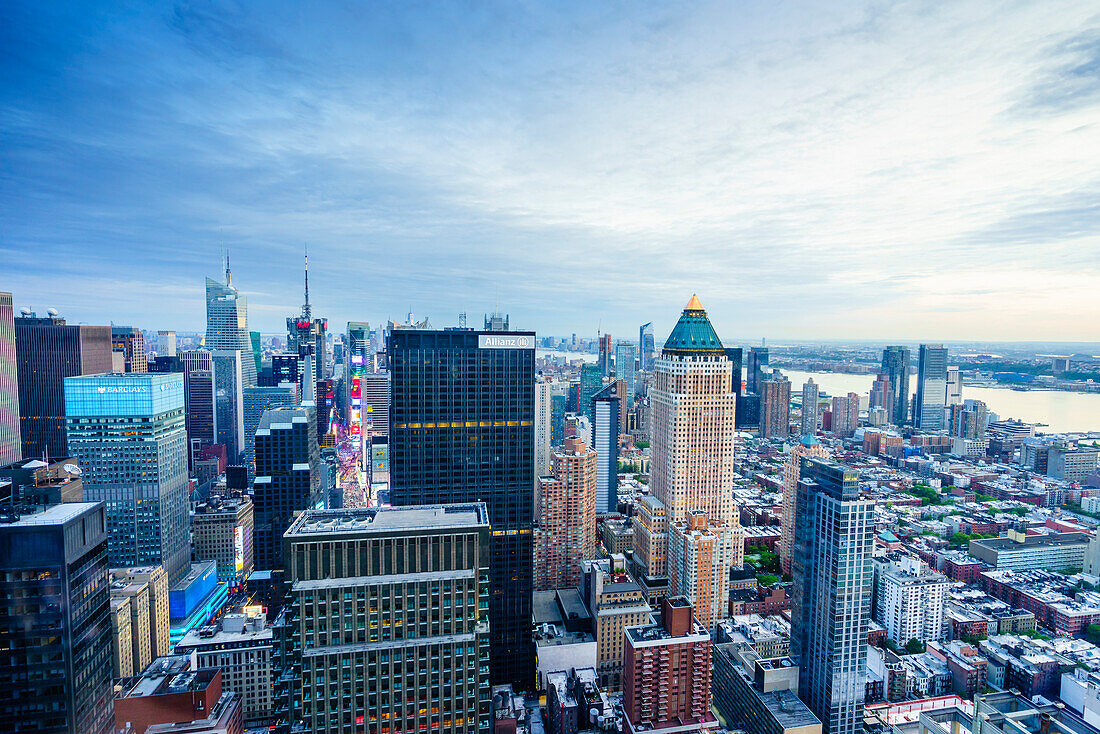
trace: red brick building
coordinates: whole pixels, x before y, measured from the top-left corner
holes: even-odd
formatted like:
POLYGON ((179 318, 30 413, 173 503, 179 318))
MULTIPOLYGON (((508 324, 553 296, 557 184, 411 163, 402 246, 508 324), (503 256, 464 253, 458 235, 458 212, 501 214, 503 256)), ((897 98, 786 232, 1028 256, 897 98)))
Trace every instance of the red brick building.
POLYGON ((215 732, 227 734, 243 734, 243 714, 240 699, 235 693, 222 693, 221 669, 191 669, 189 655, 158 657, 137 677, 128 681, 127 686, 115 701, 115 725, 117 730, 126 730, 127 724, 129 734, 144 734, 152 727, 154 731, 163 730, 162 725, 190 724, 189 732, 215 732))

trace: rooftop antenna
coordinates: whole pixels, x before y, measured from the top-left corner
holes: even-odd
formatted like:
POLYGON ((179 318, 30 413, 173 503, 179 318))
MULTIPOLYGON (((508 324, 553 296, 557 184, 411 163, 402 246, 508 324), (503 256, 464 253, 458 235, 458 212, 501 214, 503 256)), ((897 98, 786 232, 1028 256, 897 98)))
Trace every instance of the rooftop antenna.
POLYGON ((226 286, 231 288, 231 281, 230 258, 229 249, 227 248, 225 252, 225 268, 226 286))
POLYGON ((303 313, 307 321, 311 321, 311 310, 309 300, 308 264, 308 244, 305 248, 305 279, 304 283, 305 287, 304 291, 305 295, 305 302, 303 306, 303 313))

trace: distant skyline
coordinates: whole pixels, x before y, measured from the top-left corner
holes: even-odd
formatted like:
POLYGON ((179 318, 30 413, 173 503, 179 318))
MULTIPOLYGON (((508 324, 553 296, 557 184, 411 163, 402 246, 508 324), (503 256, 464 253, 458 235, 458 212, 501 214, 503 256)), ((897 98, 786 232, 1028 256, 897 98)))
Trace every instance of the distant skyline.
POLYGON ((441 327, 497 309, 540 333, 637 337, 638 325, 651 320, 660 345, 693 292, 698 294, 719 334, 756 334, 772 340, 1096 342, 1100 300, 1100 11, 1086 2, 1044 3, 690 3, 372 4, 156 5, 8 3, 0 11, 0 290, 13 291, 15 307, 56 308, 73 322, 130 324, 147 329, 204 330, 203 276, 221 277, 223 252, 231 250, 234 284, 248 297, 251 328, 273 334, 300 308, 302 253, 308 244, 313 311, 342 329, 346 320, 400 321, 409 310, 441 327))

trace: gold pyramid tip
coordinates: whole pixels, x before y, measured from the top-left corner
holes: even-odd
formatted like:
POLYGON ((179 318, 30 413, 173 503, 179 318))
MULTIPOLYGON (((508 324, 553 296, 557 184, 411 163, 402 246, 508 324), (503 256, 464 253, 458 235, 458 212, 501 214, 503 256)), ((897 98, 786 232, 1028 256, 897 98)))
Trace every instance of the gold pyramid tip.
POLYGON ((684 310, 695 311, 701 311, 705 310, 698 299, 697 295, 693 294, 690 300, 686 306, 684 310))

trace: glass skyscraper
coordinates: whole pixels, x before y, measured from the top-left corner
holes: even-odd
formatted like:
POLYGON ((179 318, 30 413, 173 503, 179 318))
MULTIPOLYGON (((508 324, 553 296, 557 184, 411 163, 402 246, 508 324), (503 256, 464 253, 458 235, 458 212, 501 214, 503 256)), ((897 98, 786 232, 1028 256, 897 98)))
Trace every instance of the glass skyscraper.
POLYGON ((635 386, 635 348, 633 344, 620 342, 616 345, 615 354, 615 376, 625 382, 626 395, 622 396, 626 401, 626 409, 631 412, 634 408, 635 386))
POLYGON ((603 388, 603 374, 599 364, 586 363, 581 366, 579 394, 579 411, 589 417, 590 424, 595 422, 593 397, 603 388))
POLYGON ((881 367, 889 382, 890 392, 893 399, 892 405, 888 407, 890 422, 899 426, 904 425, 908 422, 909 414, 909 393, 910 351, 906 346, 888 346, 883 350, 881 367))
POLYGON ((237 350, 216 350, 213 354, 215 401, 216 412, 215 423, 217 443, 226 445, 229 464, 237 464, 244 449, 243 404, 243 389, 245 385, 244 363, 252 363, 247 354, 237 350))
POLYGON ((916 427, 928 430, 941 430, 947 428, 945 412, 947 401, 947 373, 948 349, 940 345, 921 344, 919 350, 916 399, 913 422, 916 427))
POLYGON ((655 348, 653 327, 651 322, 641 325, 639 332, 639 362, 641 370, 647 371, 652 369, 655 356, 655 348))
POLYGON ((190 566, 187 446, 184 412, 184 381, 181 373, 116 373, 65 378, 64 387, 69 455, 78 459, 82 472, 84 499, 106 502, 110 562, 112 567, 163 565, 172 585, 188 573, 190 566))
POLYGON ((251 335, 247 322, 247 301, 231 284, 231 275, 227 260, 226 283, 222 284, 210 278, 206 278, 206 301, 207 329, 204 347, 209 350, 240 350, 242 361, 242 372, 245 385, 257 385, 257 372, 251 335))
POLYGON ((803 458, 797 488, 792 555, 791 653, 799 658, 799 696, 822 722, 823 734, 855 734, 863 729, 864 683, 862 675, 866 657, 866 639, 870 617, 874 521, 873 517, 874 501, 860 497, 857 471, 821 458, 803 458))
POLYGON ((534 382, 535 337, 534 332, 395 329, 388 335, 387 350, 391 363, 390 430, 389 434, 391 501, 394 506, 485 501, 492 531, 490 543, 490 602, 491 675, 494 684, 509 683, 529 691, 533 684, 533 654, 531 636, 533 566, 534 382))
POLYGON ((593 397, 595 420, 592 425, 593 447, 598 457, 597 469, 596 498, 597 513, 617 513, 618 473, 618 449, 620 405, 622 398, 619 394, 620 381, 616 380, 603 388, 593 397))

